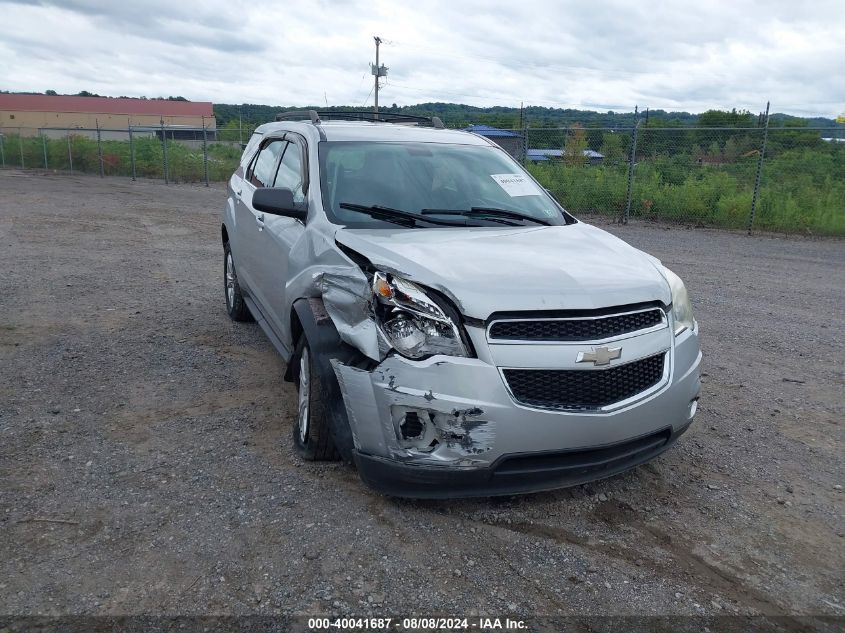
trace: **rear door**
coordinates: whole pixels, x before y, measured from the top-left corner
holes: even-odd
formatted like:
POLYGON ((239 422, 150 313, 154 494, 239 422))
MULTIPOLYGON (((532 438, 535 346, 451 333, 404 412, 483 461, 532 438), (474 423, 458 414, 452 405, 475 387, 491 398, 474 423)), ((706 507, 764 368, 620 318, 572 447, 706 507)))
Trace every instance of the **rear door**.
POLYGON ((263 235, 265 228, 265 214, 252 208, 252 196, 257 188, 272 185, 280 158, 287 143, 282 137, 263 139, 257 154, 250 163, 245 175, 240 192, 235 192, 238 203, 236 209, 236 221, 238 233, 237 252, 235 256, 236 267, 239 279, 246 288, 247 292, 257 304, 262 313, 266 313, 268 308, 267 300, 260 282, 263 235))
MULTIPOLYGON (((289 257, 294 244, 302 238, 305 228, 301 221, 291 218, 266 214, 264 220, 264 229, 259 237, 260 262, 258 262, 257 282, 265 298, 268 310, 265 315, 283 342, 288 340, 289 317, 286 299, 286 286, 288 281, 289 257)), ((293 191, 295 203, 305 208, 307 189, 306 169, 307 161, 307 153, 304 139, 293 133, 288 133, 285 137, 287 141, 282 156, 276 168, 273 186, 286 188, 293 191)))
MULTIPOLYGON (((264 135, 256 132, 251 137, 243 153, 237 169, 230 179, 228 186, 228 195, 225 222, 227 230, 229 243, 231 247, 236 269, 240 272, 240 236, 238 218, 243 214, 241 198, 248 170, 264 135)), ((246 292, 246 281, 241 277, 240 282, 246 292)))

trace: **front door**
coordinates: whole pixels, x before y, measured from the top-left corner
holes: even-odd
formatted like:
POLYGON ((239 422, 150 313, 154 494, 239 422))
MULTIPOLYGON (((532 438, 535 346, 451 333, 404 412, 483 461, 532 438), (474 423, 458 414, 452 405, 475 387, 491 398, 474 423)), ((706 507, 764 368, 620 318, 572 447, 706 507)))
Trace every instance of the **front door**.
MULTIPOLYGON (((290 318, 289 310, 286 306, 286 287, 289 280, 289 255, 295 243, 302 238, 305 228, 301 221, 291 218, 265 214, 264 229, 259 238, 261 257, 258 263, 257 280, 264 294, 268 310, 265 315, 281 340, 285 341, 290 340, 288 331, 290 318)), ((300 139, 289 133, 286 137, 288 141, 276 170, 273 186, 287 188, 293 192, 295 203, 304 207, 306 198, 304 172, 306 160, 304 143, 300 139)))
POLYGON ((236 221, 238 233, 238 251, 235 255, 238 275, 246 285, 248 293, 258 305, 261 312, 265 317, 268 310, 267 290, 261 283, 262 261, 266 254, 261 251, 264 246, 263 234, 266 226, 266 214, 252 208, 252 195, 258 187, 272 186, 278 164, 287 142, 281 138, 270 138, 263 141, 258 154, 250 164, 245 175, 236 210, 236 221))

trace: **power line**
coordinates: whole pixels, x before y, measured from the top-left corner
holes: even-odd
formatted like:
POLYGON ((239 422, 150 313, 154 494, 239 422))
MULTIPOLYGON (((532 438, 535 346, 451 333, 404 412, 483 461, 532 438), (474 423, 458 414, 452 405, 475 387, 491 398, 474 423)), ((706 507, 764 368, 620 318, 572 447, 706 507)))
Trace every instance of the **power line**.
MULTIPOLYGON (((489 102, 504 107, 516 107, 506 105, 510 98, 505 96, 495 97, 485 97, 469 93, 448 92, 438 89, 422 89, 409 86, 391 81, 391 86, 419 92, 456 97, 463 97, 481 101, 489 102)), ((582 109, 588 107, 599 107, 602 109, 619 109, 630 108, 630 104, 602 104, 580 103, 566 103, 554 100, 540 99, 532 98, 530 102, 534 105, 548 104, 549 106, 564 109, 568 108, 575 109, 582 109)))
POLYGON ((502 100, 506 100, 506 97, 482 97, 467 93, 448 92, 441 90, 422 89, 409 86, 392 81, 390 85, 396 87, 402 88, 418 92, 433 93, 440 95, 444 95, 462 97, 467 97, 476 99, 501 103, 502 100))
POLYGON ((362 74, 362 75, 360 83, 359 81, 359 85, 356 89, 355 91, 357 94, 360 90, 364 80, 366 76, 366 73, 362 74))
POLYGON ((374 88, 372 86, 364 101, 361 106, 362 108, 365 107, 368 101, 370 96, 373 92, 374 88))
MULTIPOLYGON (((445 57, 451 59, 477 60, 496 64, 505 68, 519 67, 540 70, 565 70, 575 72, 583 72, 598 73, 609 76, 632 77, 636 76, 659 75, 659 71, 654 68, 643 70, 636 69, 628 70, 616 68, 603 68, 580 65, 568 65, 527 60, 519 60, 511 57, 499 58, 469 53, 446 53, 441 50, 406 44, 395 41, 391 43, 407 50, 423 52, 439 57, 445 57)), ((697 70, 698 74, 709 76, 716 79, 722 79, 734 76, 728 71, 697 70)), ((685 60, 670 60, 663 60, 668 65, 676 64, 684 68, 688 67, 689 62, 685 60)))
POLYGON ((613 75, 613 74, 630 76, 648 74, 654 71, 624 70, 612 68, 599 68, 584 66, 574 66, 541 62, 532 62, 527 60, 519 61, 512 58, 507 58, 507 64, 500 58, 469 54, 445 53, 439 50, 411 45, 405 45, 400 42, 393 42, 393 44, 406 49, 429 53, 438 56, 453 59, 478 60, 496 64, 506 67, 511 66, 527 67, 537 69, 562 69, 581 72, 586 71, 613 75))

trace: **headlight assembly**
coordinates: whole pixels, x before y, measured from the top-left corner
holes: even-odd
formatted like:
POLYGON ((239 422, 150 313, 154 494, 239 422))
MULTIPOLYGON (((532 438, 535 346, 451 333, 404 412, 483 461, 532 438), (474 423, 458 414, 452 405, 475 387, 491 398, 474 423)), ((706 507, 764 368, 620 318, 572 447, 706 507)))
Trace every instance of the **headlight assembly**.
POLYGON ((672 303, 672 309, 675 331, 675 336, 687 329, 694 329, 695 322, 689 297, 685 286, 682 280, 668 268, 664 267, 665 275, 671 289, 672 303))
POLYGON ((392 347, 403 356, 413 359, 419 359, 438 354, 453 356, 468 356, 467 350, 462 340, 458 326, 446 313, 420 286, 396 276, 377 271, 373 278, 372 287, 376 319, 380 329, 392 347))

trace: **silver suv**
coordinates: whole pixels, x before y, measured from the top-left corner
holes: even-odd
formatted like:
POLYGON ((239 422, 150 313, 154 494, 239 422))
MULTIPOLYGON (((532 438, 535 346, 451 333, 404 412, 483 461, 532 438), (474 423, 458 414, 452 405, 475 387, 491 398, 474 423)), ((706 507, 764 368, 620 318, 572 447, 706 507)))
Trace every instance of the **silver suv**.
POLYGON ((572 217, 508 154, 489 140, 471 133, 443 129, 440 120, 310 111, 284 114, 255 131, 229 184, 222 225, 226 306, 233 320, 255 319, 287 363, 285 378, 298 384, 298 417, 292 433, 295 445, 305 460, 342 459, 354 462, 363 481, 386 494, 413 497, 480 496, 546 490, 611 476, 651 459, 668 448, 690 425, 698 407, 700 354, 698 327, 683 282, 657 260, 607 233, 572 217))

